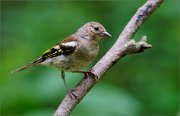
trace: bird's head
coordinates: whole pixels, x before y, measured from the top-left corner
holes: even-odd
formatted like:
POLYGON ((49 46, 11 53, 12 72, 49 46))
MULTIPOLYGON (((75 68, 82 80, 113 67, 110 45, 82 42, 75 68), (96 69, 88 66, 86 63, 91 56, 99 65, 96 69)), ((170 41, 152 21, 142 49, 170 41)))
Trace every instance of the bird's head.
POLYGON ((76 33, 76 34, 85 39, 99 41, 101 38, 106 37, 111 37, 111 36, 106 30, 103 25, 99 24, 101 23, 93 22, 89 22, 87 23, 80 28, 76 33))

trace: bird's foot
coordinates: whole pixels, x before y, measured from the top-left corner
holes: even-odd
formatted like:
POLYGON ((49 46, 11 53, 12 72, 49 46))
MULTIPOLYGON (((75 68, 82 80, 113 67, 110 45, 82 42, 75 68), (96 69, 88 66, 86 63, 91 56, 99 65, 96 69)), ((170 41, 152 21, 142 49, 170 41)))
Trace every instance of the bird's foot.
POLYGON ((94 70, 92 69, 90 70, 84 73, 86 74, 84 74, 87 78, 89 76, 93 77, 93 80, 94 78, 97 82, 99 78, 99 77, 92 72, 94 70))
POLYGON ((68 94, 71 99, 78 98, 76 94, 72 91, 75 91, 72 89, 73 90, 68 90, 68 94))
POLYGON ((92 77, 97 81, 98 80, 98 76, 93 73, 91 69, 90 71, 73 71, 73 73, 83 73, 85 77, 89 77, 88 76, 92 77))

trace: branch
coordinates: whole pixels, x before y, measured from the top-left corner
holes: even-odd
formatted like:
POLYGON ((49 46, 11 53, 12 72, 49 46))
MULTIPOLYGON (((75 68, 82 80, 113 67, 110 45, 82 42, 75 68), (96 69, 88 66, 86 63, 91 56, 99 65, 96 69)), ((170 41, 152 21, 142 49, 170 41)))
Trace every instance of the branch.
POLYGON ((151 48, 151 45, 147 44, 147 40, 146 36, 143 36, 141 40, 138 42, 136 42, 133 40, 132 39, 136 32, 142 24, 151 14, 153 12, 158 8, 163 1, 164 0, 148 0, 143 6, 139 8, 132 18, 126 26, 120 35, 115 43, 112 47, 103 57, 90 71, 97 76, 96 80, 92 75, 89 75, 81 80, 76 86, 73 90, 73 93, 78 97, 76 98, 72 98, 67 94, 64 99, 61 103, 58 108, 54 114, 54 116, 68 116, 70 113, 75 107, 83 98, 96 83, 98 81, 102 78, 102 75, 104 75, 118 60, 126 55, 142 52, 145 50, 143 49, 151 48))

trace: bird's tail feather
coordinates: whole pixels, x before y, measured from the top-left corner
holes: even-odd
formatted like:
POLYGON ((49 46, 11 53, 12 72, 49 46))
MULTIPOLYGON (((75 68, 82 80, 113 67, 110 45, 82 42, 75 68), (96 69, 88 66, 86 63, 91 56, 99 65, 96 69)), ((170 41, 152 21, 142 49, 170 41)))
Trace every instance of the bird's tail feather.
POLYGON ((35 66, 37 65, 43 61, 42 57, 40 57, 40 58, 32 62, 31 63, 21 67, 15 70, 11 71, 11 73, 13 73, 21 71, 30 67, 35 66))
POLYGON ((28 64, 19 68, 18 68, 15 70, 14 70, 10 72, 13 73, 21 71, 28 68, 32 66, 36 66, 35 65, 34 63, 29 63, 31 64, 28 64))

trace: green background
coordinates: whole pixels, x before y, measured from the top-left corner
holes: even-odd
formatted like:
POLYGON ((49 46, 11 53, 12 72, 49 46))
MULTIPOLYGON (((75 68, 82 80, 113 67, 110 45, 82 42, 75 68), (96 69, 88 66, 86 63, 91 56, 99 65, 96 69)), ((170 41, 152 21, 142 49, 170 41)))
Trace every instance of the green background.
MULTIPOLYGON (((81 26, 87 22, 92 21, 96 21, 102 23, 113 37, 104 39, 100 43, 100 51, 98 56, 92 64, 83 70, 90 69, 108 50, 113 44, 127 23, 136 11, 146 0, 123 0, 121 1, 81 1, 77 2, 73 1, 66 2, 62 1, 1 1, 1 67, 0 71, 1 75, 0 88, 1 115, 13 115, 36 116, 47 116, 52 115, 62 100, 66 93, 65 89, 58 70, 50 67, 36 67, 14 74, 10 74, 11 71, 18 67, 26 64, 37 58, 46 50, 67 36, 75 32, 81 26)), ((127 56, 122 59, 108 71, 102 80, 91 90, 77 107, 72 111, 72 116, 102 116, 117 116, 152 115, 170 115, 177 114, 179 109, 179 41, 180 37, 179 34, 180 30, 179 15, 180 10, 178 0, 166 0, 157 10, 141 27, 133 38, 138 41, 142 35, 147 35, 148 41, 153 47, 147 50, 143 53, 127 56)), ((73 74, 69 72, 66 74, 68 87, 73 88, 80 80, 83 76, 80 74, 73 74)))

